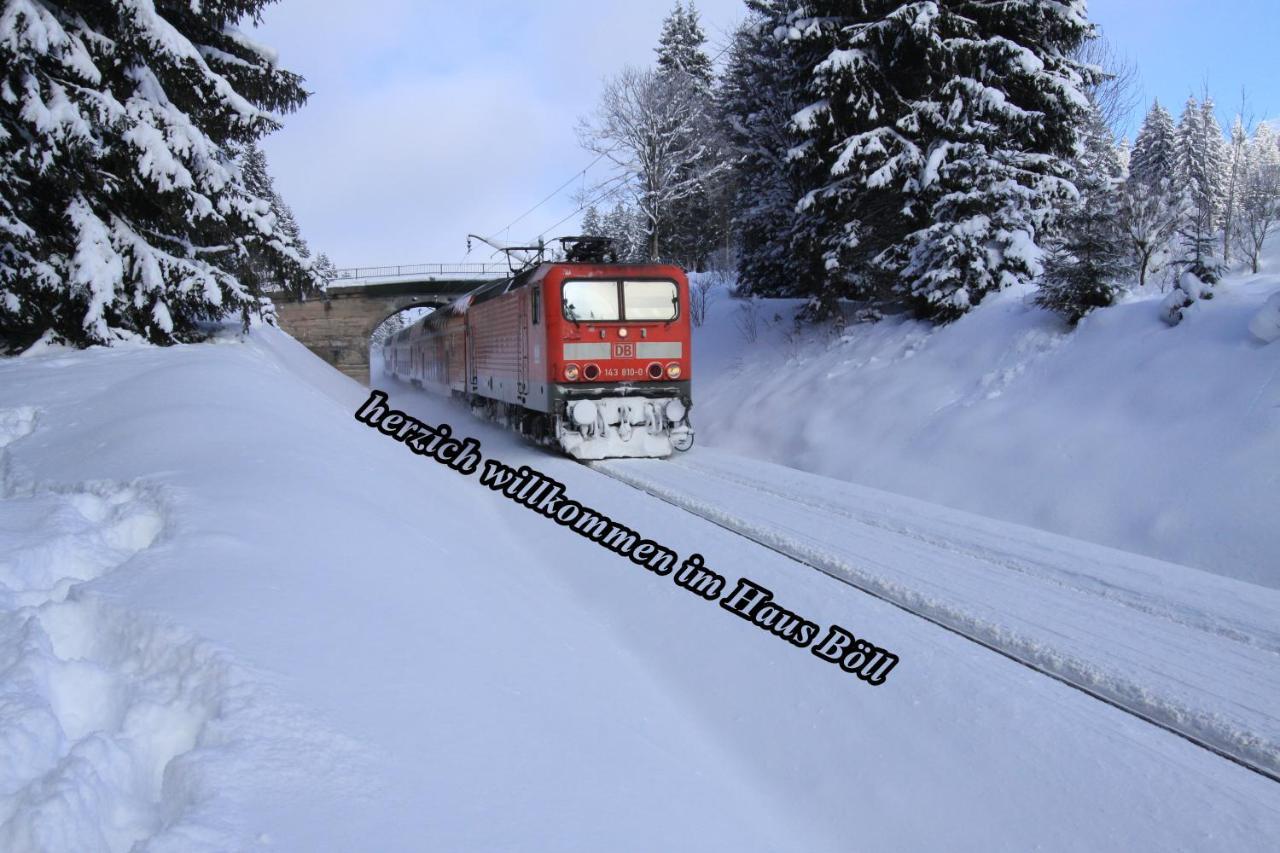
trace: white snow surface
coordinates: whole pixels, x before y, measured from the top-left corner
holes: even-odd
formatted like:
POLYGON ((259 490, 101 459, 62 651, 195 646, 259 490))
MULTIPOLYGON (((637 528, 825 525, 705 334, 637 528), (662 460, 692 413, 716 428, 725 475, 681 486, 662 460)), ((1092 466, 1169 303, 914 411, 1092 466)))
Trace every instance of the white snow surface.
MULTIPOLYGON (((989 299, 953 324, 939 328, 900 317, 847 326, 840 337, 825 329, 794 329, 795 300, 758 300, 751 310, 722 288, 713 292, 706 324, 694 332, 694 425, 700 444, 1280 589, 1280 349, 1265 345, 1258 331, 1269 329, 1268 298, 1280 293, 1280 273, 1231 276, 1214 288, 1214 296, 1185 307, 1182 323, 1172 329, 1161 320, 1158 290, 1090 315, 1073 332, 1051 313, 1032 306, 1028 291, 1014 288, 989 299), (757 314, 755 342, 740 331, 757 314)), ((1279 244, 1269 256, 1270 269, 1280 269, 1279 244)))
MULTIPOLYGON (((837 623, 901 656, 887 683, 873 688, 756 627, 357 423, 351 416, 366 394, 276 330, 258 329, 243 343, 67 352, 54 347, 0 366, 0 850, 64 851, 315 850, 1266 850, 1280 833, 1280 786, 1112 707, 568 459, 535 448, 445 402, 393 386, 393 402, 417 417, 481 439, 485 456, 538 468, 566 485, 570 495, 685 555, 697 552, 731 581, 743 575, 771 589, 780 604, 824 626, 837 623)), ((903 535, 851 525, 871 553, 892 556, 904 572, 919 553, 888 554, 903 535)), ((765 467, 730 459, 738 473, 757 475, 765 467)), ((994 543, 1020 538, 992 523, 994 543)), ((1245 620, 1264 600, 1232 611, 1245 620)), ((1154 607, 1179 600, 1176 585, 1154 607)), ((1152 649, 1157 661, 1186 652, 1152 649)), ((1011 604, 997 586, 990 601, 1011 604)))
POLYGON ((1280 591, 930 504, 704 448, 658 467, 621 459, 598 465, 613 476, 926 617, 1280 777, 1280 591))

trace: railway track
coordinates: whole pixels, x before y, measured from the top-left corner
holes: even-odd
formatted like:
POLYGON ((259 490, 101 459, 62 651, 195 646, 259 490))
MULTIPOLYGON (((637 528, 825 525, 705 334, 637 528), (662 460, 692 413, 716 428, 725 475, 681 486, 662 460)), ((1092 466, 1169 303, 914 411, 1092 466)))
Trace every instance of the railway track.
MULTIPOLYGON (((822 509, 821 503, 802 499, 751 480, 727 475, 725 471, 685 457, 678 461, 642 463, 611 461, 591 463, 590 467, 608 477, 709 522, 770 551, 886 603, 1183 740, 1273 782, 1280 782, 1280 743, 1267 735, 1241 740, 1238 729, 1205 729, 1205 719, 1214 717, 1212 702, 1208 711, 1181 697, 1162 697, 1153 701, 1140 683, 1125 683, 1124 672, 1100 681, 1094 671, 1065 655, 1036 653, 1034 644, 1018 640, 1017 632, 992 631, 971 613, 939 606, 906 583, 853 571, 792 528, 772 529, 769 524, 740 519, 707 499, 685 493, 656 477, 666 465, 724 488, 748 490, 762 500, 790 501, 810 512, 822 509)), ((1263 666, 1274 655, 1273 638, 1258 631, 1259 637, 1234 628, 1217 640, 1244 644, 1260 656, 1263 666)), ((1135 611, 1136 615, 1183 634, 1192 645, 1211 624, 1179 624, 1176 612, 1160 614, 1158 606, 1154 614, 1135 611)), ((888 530, 887 535, 902 535, 906 530, 888 530)))

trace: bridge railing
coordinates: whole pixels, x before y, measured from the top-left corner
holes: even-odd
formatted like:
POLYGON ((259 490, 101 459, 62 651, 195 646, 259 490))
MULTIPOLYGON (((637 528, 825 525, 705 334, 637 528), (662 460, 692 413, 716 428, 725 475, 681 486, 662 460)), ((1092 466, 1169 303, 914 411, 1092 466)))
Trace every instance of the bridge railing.
POLYGON ((387 278, 409 276, 436 275, 504 275, 510 272, 506 263, 475 263, 429 264, 345 268, 336 270, 332 281, 336 282, 374 278, 387 278))

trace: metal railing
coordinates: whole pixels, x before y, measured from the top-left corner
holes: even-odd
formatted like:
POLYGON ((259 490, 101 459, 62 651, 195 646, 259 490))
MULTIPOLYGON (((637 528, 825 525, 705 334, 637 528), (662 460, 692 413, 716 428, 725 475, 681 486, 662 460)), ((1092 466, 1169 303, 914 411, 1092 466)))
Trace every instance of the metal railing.
POLYGON ((431 275, 501 275, 510 274, 506 263, 456 263, 454 264, 422 264, 370 267, 361 267, 338 269, 331 280, 335 282, 375 278, 386 278, 431 275))

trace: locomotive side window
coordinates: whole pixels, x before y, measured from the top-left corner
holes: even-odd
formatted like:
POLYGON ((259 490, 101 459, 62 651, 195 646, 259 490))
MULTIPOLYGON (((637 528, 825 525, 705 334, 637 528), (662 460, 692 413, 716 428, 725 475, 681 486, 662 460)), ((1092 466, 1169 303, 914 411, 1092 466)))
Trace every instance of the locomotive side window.
POLYGON ((568 281, 563 285, 562 299, 565 318, 575 322, 592 321, 616 321, 621 319, 619 301, 617 281, 585 280, 568 281))
POLYGON ((533 325, 539 324, 540 318, 540 285, 535 285, 531 290, 531 321, 533 325))
POLYGON ((678 308, 677 287, 673 281, 624 281, 622 287, 625 316, 628 321, 667 321, 676 319, 678 308))

